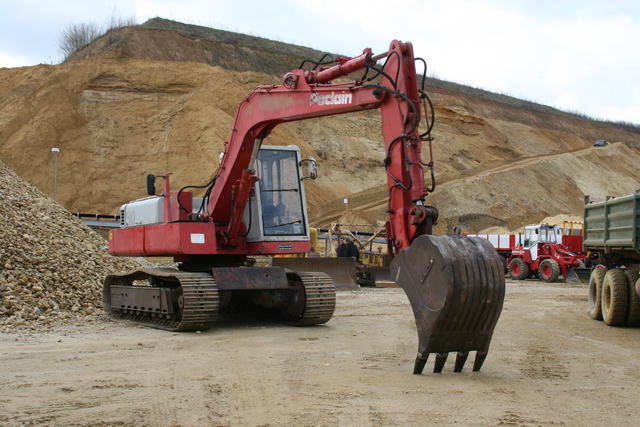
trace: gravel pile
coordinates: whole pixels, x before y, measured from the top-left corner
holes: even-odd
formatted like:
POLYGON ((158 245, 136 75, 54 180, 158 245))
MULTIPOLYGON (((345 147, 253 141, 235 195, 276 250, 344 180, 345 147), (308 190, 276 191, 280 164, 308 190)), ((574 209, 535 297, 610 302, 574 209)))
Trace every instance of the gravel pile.
POLYGON ((102 315, 102 279, 111 272, 124 271, 138 267, 136 261, 126 258, 117 258, 109 255, 106 241, 58 204, 18 176, 0 162, 0 332, 35 329, 49 325, 62 319, 72 320, 102 315))

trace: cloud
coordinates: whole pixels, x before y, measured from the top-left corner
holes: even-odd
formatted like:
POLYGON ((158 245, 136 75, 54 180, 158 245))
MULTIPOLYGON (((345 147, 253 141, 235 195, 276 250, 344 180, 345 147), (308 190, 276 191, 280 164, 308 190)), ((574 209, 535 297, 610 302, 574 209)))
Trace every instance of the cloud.
POLYGON ((22 63, 8 62, 16 66, 23 66, 41 63, 53 63, 61 59, 58 48, 59 37, 68 24, 94 22, 100 25, 104 24, 114 10, 120 12, 125 18, 131 15, 131 9, 121 0, 94 0, 89 7, 87 2, 82 0, 59 0, 55 1, 43 0, 1 0, 0 5, 0 52, 12 58, 22 58, 22 63))
POLYGON ((564 91, 555 97, 555 101, 553 104, 554 106, 562 109, 568 111, 577 111, 580 104, 580 97, 576 93, 569 91, 564 91))
POLYGON ((640 115, 633 116, 635 109, 631 106, 620 109, 610 108, 609 105, 629 105, 628 90, 636 85, 637 76, 640 72, 640 57, 633 54, 629 47, 640 45, 640 27, 637 16, 615 11, 613 2, 606 9, 589 1, 558 5, 547 2, 536 3, 540 9, 535 13, 529 13, 524 2, 457 0, 431 1, 414 12, 413 17, 420 17, 425 22, 413 39, 417 53, 426 57, 431 70, 436 70, 439 77, 501 93, 505 93, 542 103, 577 110, 596 117, 610 116, 616 112, 624 113, 628 119, 640 124, 640 115))
POLYGON ((23 66, 29 62, 26 58, 14 56, 10 54, 4 52, 0 52, 0 68, 10 68, 19 67, 23 66))
POLYGON ((626 107, 622 107, 615 105, 609 106, 605 108, 603 118, 613 121, 624 121, 637 124, 640 123, 640 103, 626 107))

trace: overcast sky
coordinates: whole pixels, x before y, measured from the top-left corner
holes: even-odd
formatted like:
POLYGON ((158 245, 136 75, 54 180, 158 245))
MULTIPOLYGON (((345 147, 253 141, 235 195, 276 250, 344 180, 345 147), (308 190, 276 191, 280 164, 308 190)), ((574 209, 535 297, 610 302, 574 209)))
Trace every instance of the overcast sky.
POLYGON ((114 13, 123 18, 135 17, 138 23, 157 17, 259 36, 355 57, 366 47, 371 47, 375 53, 386 51, 391 40, 412 41, 416 55, 428 61, 429 75, 581 113, 594 117, 640 124, 640 1, 630 0, 245 0, 0 0, 0 67, 17 67, 60 62, 61 56, 57 45, 61 32, 71 23, 105 23, 114 13))

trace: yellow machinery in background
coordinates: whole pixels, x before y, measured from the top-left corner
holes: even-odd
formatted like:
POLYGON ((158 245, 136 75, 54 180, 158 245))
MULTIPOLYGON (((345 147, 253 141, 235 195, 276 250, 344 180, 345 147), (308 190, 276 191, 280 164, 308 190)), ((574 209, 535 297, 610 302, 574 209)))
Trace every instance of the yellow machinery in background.
POLYGON ((360 286, 397 287, 396 283, 390 279, 390 265, 392 257, 383 251, 381 246, 375 252, 371 247, 376 238, 381 236, 381 231, 374 233, 366 233, 350 231, 339 231, 334 227, 327 229, 310 228, 310 239, 312 248, 309 253, 299 253, 275 256, 269 258, 269 265, 283 267, 299 271, 318 271, 327 273, 332 279, 337 287, 346 288, 354 288, 360 286), (342 235, 348 235, 359 248, 360 254, 359 262, 352 258, 337 258, 332 241, 342 235), (325 235, 324 256, 321 256, 320 234, 325 235), (363 234, 369 237, 366 239, 359 238, 363 234), (369 250, 365 249, 369 245, 369 250))

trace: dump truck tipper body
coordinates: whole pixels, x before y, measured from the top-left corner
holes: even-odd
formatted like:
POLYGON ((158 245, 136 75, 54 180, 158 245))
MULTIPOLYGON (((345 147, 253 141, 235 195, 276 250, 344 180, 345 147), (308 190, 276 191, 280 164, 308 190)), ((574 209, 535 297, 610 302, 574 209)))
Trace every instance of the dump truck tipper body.
POLYGON ((593 258, 597 258, 598 265, 592 271, 589 284, 589 305, 592 318, 605 321, 609 326, 640 326, 640 282, 639 278, 640 264, 640 191, 635 194, 618 198, 612 198, 602 202, 592 203, 587 200, 584 213, 584 232, 583 251, 591 253, 593 258))
POLYGON ((603 202, 595 203, 589 203, 585 205, 584 220, 585 225, 583 246, 585 251, 598 252, 602 251, 605 257, 614 261, 624 258, 640 263, 640 193, 638 192, 632 195, 618 198, 613 198, 603 202))

